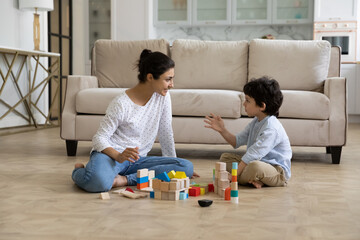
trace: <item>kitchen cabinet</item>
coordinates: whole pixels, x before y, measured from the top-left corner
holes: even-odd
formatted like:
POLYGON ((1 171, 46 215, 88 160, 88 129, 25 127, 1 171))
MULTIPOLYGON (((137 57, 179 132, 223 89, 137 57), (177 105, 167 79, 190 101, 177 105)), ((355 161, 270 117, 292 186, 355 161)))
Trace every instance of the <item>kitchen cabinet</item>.
POLYGON ((154 0, 154 26, 181 25, 191 25, 191 0, 154 0))
POLYGON ((313 22, 313 0, 273 0, 272 13, 272 24, 304 24, 313 22))
POLYGON ((359 5, 358 0, 315 0, 314 5, 314 21, 355 21, 357 20, 360 9, 359 5))
POLYGON ((360 64, 341 64, 341 74, 339 74, 343 77, 346 77, 347 81, 348 101, 348 114, 360 114, 360 64))
POLYGON ((272 0, 233 0, 232 5, 232 23, 235 24, 246 25, 271 24, 272 0))
POLYGON ((193 0, 192 13, 192 25, 231 25, 231 0, 193 0))
POLYGON ((208 25, 262 25, 279 24, 283 25, 302 24, 312 23, 313 19, 313 0, 154 0, 154 26, 175 25, 185 25, 189 26, 208 25))

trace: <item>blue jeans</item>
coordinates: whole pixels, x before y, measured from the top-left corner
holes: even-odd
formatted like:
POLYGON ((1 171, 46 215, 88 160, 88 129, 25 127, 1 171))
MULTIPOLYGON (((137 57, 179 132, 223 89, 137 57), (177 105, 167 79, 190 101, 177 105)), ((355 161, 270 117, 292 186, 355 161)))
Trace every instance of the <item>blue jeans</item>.
POLYGON ((118 175, 126 176, 128 181, 128 185, 137 185, 137 170, 140 169, 146 168, 150 170, 155 170, 155 176, 163 172, 170 172, 171 170, 180 171, 184 171, 188 177, 192 177, 193 173, 193 164, 189 161, 184 159, 173 157, 160 157, 154 156, 142 157, 134 163, 127 161, 120 163, 114 160, 107 155, 99 152, 93 151, 90 156, 90 160, 85 168, 77 168, 73 170, 72 178, 76 185, 88 192, 104 192, 109 191, 112 187, 114 179, 118 175))

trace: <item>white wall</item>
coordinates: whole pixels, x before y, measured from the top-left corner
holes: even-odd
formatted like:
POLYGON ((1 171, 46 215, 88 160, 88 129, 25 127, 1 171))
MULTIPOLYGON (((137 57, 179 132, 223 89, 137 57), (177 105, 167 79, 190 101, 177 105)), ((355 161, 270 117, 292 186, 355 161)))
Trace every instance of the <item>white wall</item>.
MULTIPOLYGON (((0 7, 0 46, 3 48, 9 47, 10 48, 19 48, 25 50, 34 50, 33 37, 33 13, 30 11, 23 11, 18 9, 18 0, 1 0, 0 7)), ((12 105, 16 104, 19 100, 20 97, 12 83, 12 79, 9 78, 7 82, 4 86, 4 89, 0 97, 4 101, 12 105)), ((40 45, 40 49, 46 51, 47 49, 47 15, 40 11, 40 34, 41 38, 40 45)), ((11 113, 1 120, 0 121, 0 128, 16 126, 26 124, 26 121, 17 115, 11 113)), ((20 78, 19 83, 21 90, 24 94, 28 88, 26 72, 23 69, 23 73, 20 78)), ((39 107, 43 110, 47 108, 47 97, 45 96, 39 103, 39 107)), ((0 67, 4 75, 7 71, 7 68, 2 58, 0 61, 0 67)), ((0 117, 9 109, 7 107, 0 103, 0 117)), ((26 113, 25 106, 21 104, 15 109, 22 113, 26 113)), ((45 74, 39 70, 38 78, 44 78, 45 74)), ((14 74, 17 74, 18 65, 15 65, 15 69, 14 74)), ((3 80, 0 76, 0 86, 3 86, 3 80)), ((47 60, 43 60, 42 63, 47 67, 47 60)), ((13 58, 9 58, 10 61, 13 58)))

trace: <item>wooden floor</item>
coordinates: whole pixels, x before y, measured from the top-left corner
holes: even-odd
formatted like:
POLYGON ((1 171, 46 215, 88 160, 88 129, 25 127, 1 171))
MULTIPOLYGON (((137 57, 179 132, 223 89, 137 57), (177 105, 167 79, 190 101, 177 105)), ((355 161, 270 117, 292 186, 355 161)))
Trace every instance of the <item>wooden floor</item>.
MULTIPOLYGON (((259 190, 246 187, 239 187, 239 205, 233 204, 224 201, 216 195, 212 194, 176 202, 148 199, 131 200, 112 194, 110 200, 99 200, 99 194, 86 193, 76 188, 71 179, 71 173, 75 162, 87 162, 91 146, 89 142, 79 142, 78 157, 66 157, 64 140, 59 139, 59 128, 28 132, 0 137, 0 239, 160 239, 277 239, 327 239, 360 239, 360 124, 351 124, 349 128, 348 145, 344 147, 340 165, 332 165, 330 156, 325 154, 325 148, 294 148, 294 156, 292 162, 292 178, 287 188, 264 188, 259 190), (214 199, 214 204, 208 208, 200 208, 196 201, 203 198, 214 199)), ((212 168, 222 152, 234 150, 227 146, 189 145, 177 145, 178 156, 190 159, 202 178, 194 180, 199 183, 206 183, 212 181, 212 168)), ((152 154, 160 154, 159 149, 156 145, 152 154)))

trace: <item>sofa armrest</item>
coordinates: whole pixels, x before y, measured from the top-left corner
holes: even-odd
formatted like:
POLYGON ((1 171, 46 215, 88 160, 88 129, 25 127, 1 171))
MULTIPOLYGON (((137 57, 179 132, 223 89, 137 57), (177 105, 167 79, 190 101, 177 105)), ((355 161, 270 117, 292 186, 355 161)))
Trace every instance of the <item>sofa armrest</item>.
POLYGON ((73 75, 75 76, 69 76, 67 80, 64 105, 62 112, 61 119, 61 131, 60 135, 62 139, 69 140, 76 140, 75 132, 76 110, 76 96, 79 91, 83 89, 92 88, 98 88, 98 79, 94 76, 79 76, 73 75))
POLYGON ((330 99, 330 106, 329 129, 329 146, 343 146, 346 144, 347 134, 348 111, 347 108, 347 83, 345 77, 332 77, 334 78, 329 78, 325 80, 324 90, 324 94, 330 99))

